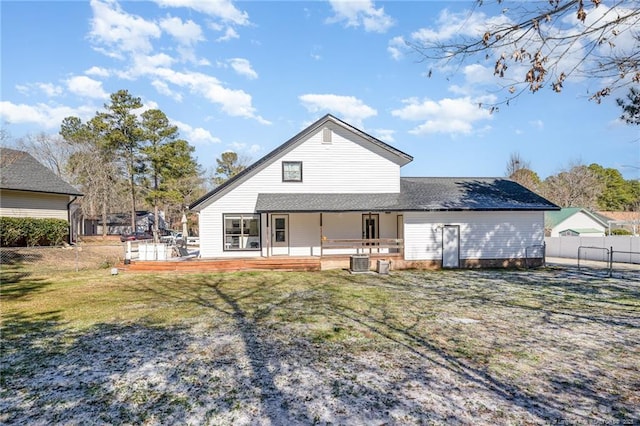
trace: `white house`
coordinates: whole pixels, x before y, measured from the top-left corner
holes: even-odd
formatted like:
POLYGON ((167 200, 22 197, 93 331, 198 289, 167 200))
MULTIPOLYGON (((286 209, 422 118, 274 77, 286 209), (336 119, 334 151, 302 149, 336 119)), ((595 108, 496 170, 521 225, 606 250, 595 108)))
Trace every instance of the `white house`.
POLYGON ((552 237, 565 236, 592 236, 599 237, 604 236, 609 226, 609 218, 589 210, 577 207, 571 207, 569 208, 563 208, 557 211, 550 211, 545 214, 545 224, 547 231, 547 235, 552 237))
POLYGON ((350 254, 363 253, 388 258, 397 267, 441 267, 505 266, 523 263, 526 255, 541 252, 533 250, 544 243, 544 212, 558 207, 513 181, 500 178, 401 178, 400 168, 412 161, 412 157, 330 115, 326 115, 234 177, 192 204, 190 209, 199 213, 200 253, 202 258, 241 258, 285 256, 321 257, 324 267, 343 265, 330 261, 350 254))

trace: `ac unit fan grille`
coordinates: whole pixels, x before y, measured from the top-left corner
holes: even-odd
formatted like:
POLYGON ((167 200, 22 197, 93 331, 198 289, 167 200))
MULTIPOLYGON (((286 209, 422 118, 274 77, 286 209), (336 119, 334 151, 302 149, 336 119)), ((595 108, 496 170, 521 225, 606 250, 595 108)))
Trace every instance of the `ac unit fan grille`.
POLYGON ((369 271, 370 267, 370 260, 368 256, 361 256, 363 255, 357 256, 351 256, 350 263, 350 270, 353 272, 365 272, 369 271))

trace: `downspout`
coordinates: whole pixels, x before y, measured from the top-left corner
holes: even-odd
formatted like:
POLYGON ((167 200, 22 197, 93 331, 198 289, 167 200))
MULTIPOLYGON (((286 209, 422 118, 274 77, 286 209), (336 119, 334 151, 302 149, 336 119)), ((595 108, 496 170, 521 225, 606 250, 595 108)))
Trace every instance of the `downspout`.
POLYGON ((71 215, 70 208, 71 204, 79 197, 77 196, 73 196, 73 197, 69 203, 67 203, 67 212, 69 227, 69 235, 68 239, 69 244, 73 244, 73 228, 71 215))

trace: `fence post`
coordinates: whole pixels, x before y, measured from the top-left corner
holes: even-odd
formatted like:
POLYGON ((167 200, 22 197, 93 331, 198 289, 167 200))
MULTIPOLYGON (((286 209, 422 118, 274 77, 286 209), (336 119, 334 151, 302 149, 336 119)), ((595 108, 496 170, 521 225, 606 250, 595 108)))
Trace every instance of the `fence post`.
POLYGON ((132 256, 131 255, 131 241, 127 241, 125 247, 125 259, 124 263, 127 265, 130 264, 132 256))
POLYGON ((542 263, 543 268, 546 267, 546 241, 544 241, 542 245, 542 258, 543 265, 542 263))
POLYGON ((613 246, 610 246, 609 257, 609 277, 612 277, 613 259, 613 246))

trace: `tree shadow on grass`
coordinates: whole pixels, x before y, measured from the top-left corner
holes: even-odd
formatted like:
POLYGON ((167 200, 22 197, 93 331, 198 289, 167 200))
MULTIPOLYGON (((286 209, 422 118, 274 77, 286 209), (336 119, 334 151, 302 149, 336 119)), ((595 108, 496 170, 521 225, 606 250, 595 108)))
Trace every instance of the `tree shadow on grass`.
MULTIPOLYGON (((415 318, 424 317, 425 312, 420 312, 422 298, 439 301, 445 310, 441 314, 446 315, 447 307, 455 307, 456 312, 488 312, 492 315, 512 314, 519 309, 532 325, 558 324, 561 318, 571 318, 572 322, 580 325, 587 324, 588 330, 605 328, 632 339, 634 329, 638 329, 638 304, 617 304, 616 298, 634 298, 636 290, 631 284, 627 286, 622 284, 600 288, 602 284, 589 278, 580 282, 560 280, 541 283, 534 278, 550 278, 545 274, 532 274, 516 271, 452 271, 444 273, 398 273, 390 277, 369 279, 350 276, 346 278, 356 286, 377 288, 381 287, 391 292, 399 291, 414 296, 408 298, 403 310, 408 313, 415 309, 415 318), (607 310, 601 309, 611 297, 613 301, 607 310), (596 295, 603 300, 593 300, 596 295), (535 308, 527 302, 535 302, 535 308), (420 277, 428 283, 419 282, 420 277)), ((437 333, 439 338, 447 337, 454 344, 445 344, 420 330, 419 320, 410 320, 411 314, 400 320, 397 313, 389 310, 385 302, 359 300, 357 307, 342 305, 331 305, 335 314, 413 352, 438 368, 449 370, 461 380, 487 390, 504 402, 525 410, 537 421, 558 422, 571 421, 586 422, 599 419, 621 421, 640 420, 640 413, 632 408, 633 395, 629 393, 634 385, 633 379, 627 380, 621 389, 626 389, 626 395, 610 394, 605 388, 607 381, 600 376, 622 373, 619 366, 600 369, 597 365, 589 367, 594 371, 582 376, 573 370, 574 357, 567 351, 558 366, 544 366, 540 376, 544 385, 555 388, 558 383, 564 384, 557 388, 564 400, 541 390, 533 391, 523 382, 513 383, 487 369, 483 357, 483 351, 470 347, 470 355, 465 355, 465 347, 456 350, 455 326, 449 334, 437 333), (589 408, 581 411, 567 402, 578 400, 589 408)), ((495 350, 518 351, 520 346, 508 334, 500 336, 503 346, 495 350)), ((490 344, 485 337, 475 337, 471 334, 461 333, 460 342, 490 344)), ((603 343, 614 342, 620 347, 619 337, 599 336, 603 343)), ((529 350, 534 352, 544 349, 534 337, 529 350)), ((514 317, 512 331, 517 335, 521 326, 514 317)))
MULTIPOLYGON (((211 418, 221 419, 223 423, 232 424, 235 419, 247 419, 244 405, 250 402, 239 395, 238 387, 254 381, 239 360, 241 356, 233 347, 221 343, 228 336, 214 332, 195 335, 188 325, 155 326, 140 322, 124 324, 98 324, 85 331, 62 330, 56 327, 55 314, 42 319, 15 317, 9 319, 16 331, 5 342, 2 355, 2 388, 0 402, 0 422, 4 424, 84 424, 88 423, 127 424, 157 423, 168 424, 207 424, 211 418), (19 337, 19 331, 34 330, 19 337)), ((248 392, 257 402, 264 396, 263 391, 248 392)))
POLYGON ((42 256, 36 253, 25 254, 19 251, 14 250, 2 249, 0 252, 1 265, 0 266, 0 298, 7 300, 19 299, 41 290, 51 283, 42 278, 34 278, 32 273, 26 266, 27 264, 38 261, 42 256))
MULTIPOLYGON (((244 350, 237 358, 247 359, 249 376, 244 381, 244 389, 250 388, 254 390, 260 403, 258 415, 272 424, 303 424, 314 423, 304 406, 297 406, 295 413, 289 410, 295 398, 287 394, 275 383, 274 372, 281 370, 280 357, 273 355, 278 353, 275 343, 261 333, 261 320, 269 315, 272 310, 289 302, 287 297, 278 299, 277 292, 272 290, 279 285, 279 281, 270 282, 259 280, 256 286, 239 290, 230 285, 224 275, 196 277, 195 282, 198 289, 194 290, 193 283, 188 287, 181 287, 170 284, 153 283, 144 287, 141 291, 150 292, 167 300, 186 301, 211 310, 225 320, 230 320, 231 328, 230 333, 240 338, 244 350)), ((246 276, 255 276, 255 273, 250 273, 246 276)))
MULTIPOLYGON (((344 288, 388 285, 390 297, 402 295, 405 311, 427 307, 411 295, 432 297, 425 287, 406 282, 412 291, 404 291, 401 277, 395 281, 376 278, 371 282, 351 281, 347 274, 279 274, 230 274, 148 277, 143 285, 132 285, 129 291, 158 304, 158 309, 181 307, 201 309, 205 313, 190 321, 178 318, 169 325, 154 325, 147 321, 96 325, 85 331, 66 331, 57 311, 39 318, 13 317, 10 322, 15 324, 7 351, 2 350, 2 364, 7 366, 0 403, 0 422, 8 424, 43 423, 311 424, 316 423, 356 424, 385 423, 493 423, 500 418, 491 402, 512 412, 504 423, 590 421, 588 417, 567 416, 568 405, 549 394, 540 394, 490 372, 420 330, 419 322, 401 318, 387 305, 389 299, 360 297, 354 306, 344 303, 344 288), (489 407, 473 406, 478 394, 489 407), (294 277, 303 277, 292 285, 294 277)), ((616 402, 585 379, 579 386, 568 388, 577 397, 611 407, 616 402)), ((614 413, 609 418, 624 419, 621 414, 614 413)))

